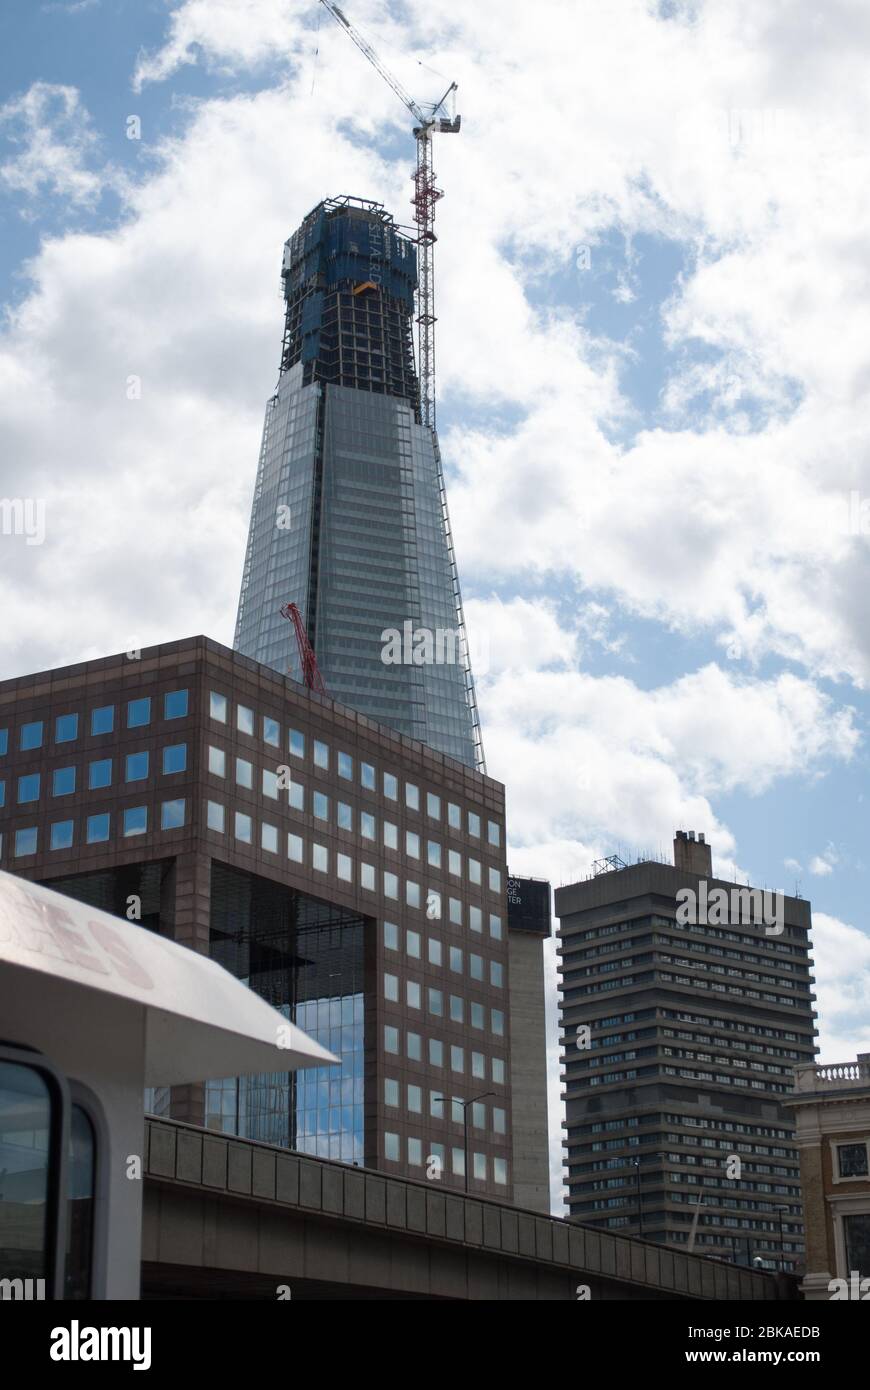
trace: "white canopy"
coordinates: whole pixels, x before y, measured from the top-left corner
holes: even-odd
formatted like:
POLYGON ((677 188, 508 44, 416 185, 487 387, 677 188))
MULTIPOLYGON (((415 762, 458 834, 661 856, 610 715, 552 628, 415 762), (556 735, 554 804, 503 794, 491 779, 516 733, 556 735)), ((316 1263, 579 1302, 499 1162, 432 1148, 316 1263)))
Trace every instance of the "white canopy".
POLYGON ((8 873, 0 872, 0 1021, 4 1015, 3 1000, 30 992, 36 1010, 49 976, 75 990, 72 1002, 78 1028, 103 1030, 106 1022, 100 1011, 117 1016, 117 1000, 142 1011, 145 1048, 143 1085, 166 1085, 261 1072, 281 1072, 340 1061, 216 963, 153 932, 8 873))

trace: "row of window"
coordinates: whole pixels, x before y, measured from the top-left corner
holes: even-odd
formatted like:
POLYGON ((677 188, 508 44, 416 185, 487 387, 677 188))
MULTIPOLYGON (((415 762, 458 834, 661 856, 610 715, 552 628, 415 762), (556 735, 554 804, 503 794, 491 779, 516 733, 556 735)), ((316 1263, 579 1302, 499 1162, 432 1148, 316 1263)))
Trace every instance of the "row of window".
MULTIPOLYGON (((149 808, 145 805, 126 808, 117 814, 123 837, 132 837, 148 832, 149 808)), ((84 822, 85 844, 106 843, 112 836, 112 812, 103 812, 86 817, 84 822)), ((159 810, 159 828, 164 831, 185 826, 186 804, 184 798, 161 803, 159 810)), ((75 841, 75 820, 69 819, 52 823, 49 827, 49 850, 71 849, 75 841)), ((22 827, 14 832, 14 857, 19 858, 37 854, 39 847, 39 832, 36 826, 22 827)), ((0 853, 2 853, 2 836, 0 836, 0 853)))
MULTIPOLYGON (((443 1069, 449 1056, 449 1069, 456 1074, 464 1074, 466 1070, 466 1047, 454 1044, 445 1045, 441 1040, 430 1037, 427 1041, 428 1064, 443 1069)), ((413 1031, 405 1031, 405 1056, 412 1061, 423 1062, 423 1038, 413 1031)), ((387 1024, 384 1028, 384 1049, 387 1054, 400 1056, 400 1028, 387 1024)), ((492 1080, 498 1084, 504 1084, 504 1058, 491 1057, 492 1080)), ((479 1076, 475 1067, 485 1069, 485 1059, 482 1053, 474 1053, 469 1049, 469 1073, 474 1077, 479 1076)), ((504 1037, 504 1016, 502 1011, 491 1010, 493 1034, 498 1037, 504 1037)), ((479 1079, 484 1079, 482 1072, 479 1079)))
MULTIPOLYGON (((448 1097, 439 1092, 429 1091, 429 1114, 436 1119, 448 1118, 455 1124, 464 1125, 466 1104, 461 1097, 448 1097)), ((405 1108, 410 1115, 419 1115, 423 1113, 424 1091, 421 1086, 408 1082, 405 1087, 405 1108)), ((485 1131, 488 1126, 488 1106, 481 1100, 466 1103, 470 1113, 470 1128, 485 1131)), ((384 1077, 384 1104, 392 1108, 401 1108, 401 1084, 396 1078, 384 1077)), ((492 1131, 500 1136, 506 1134, 506 1110, 499 1106, 491 1106, 492 1131)))
MULTIPOLYGON (((464 1025, 467 1020, 472 1028, 482 1030, 486 1028, 486 1010, 483 1004, 465 1000, 462 996, 448 994, 446 1015, 444 993, 441 989, 429 986, 426 990, 426 1008, 428 1013, 437 1017, 448 1017, 451 1022, 464 1025)), ((423 985, 412 979, 405 979, 405 1005, 410 1009, 423 1010, 423 985)), ((400 1003, 400 984, 398 976, 385 972, 383 978, 385 1002, 400 1003)), ((490 1009, 490 1026, 495 1036, 504 1036, 504 1016, 501 1010, 490 1009)))
MULTIPOLYGON (((113 785, 114 759, 110 757, 91 761, 87 765, 87 790, 101 790, 113 785)), ((163 746, 159 765, 164 776, 187 771, 187 743, 163 746)), ((76 791, 78 770, 75 764, 54 769, 51 774, 51 796, 73 795, 76 791)), ((17 801, 19 805, 37 802, 40 798, 43 786, 43 775, 40 771, 19 776, 17 780, 17 801)), ((126 755, 124 766, 124 780, 127 784, 148 779, 150 770, 150 755, 147 750, 126 755)), ((0 778, 0 807, 5 806, 5 781, 0 778)), ((46 782, 50 774, 45 774, 46 782)))
MULTIPOLYGON (((427 940, 427 958, 430 965, 437 967, 447 964, 451 972, 463 975, 466 961, 470 979, 483 983, 486 977, 486 963, 483 957, 471 951, 464 952, 461 947, 449 944, 445 954, 440 938, 429 936, 427 940)), ((406 949, 409 958, 420 960, 422 944, 420 933, 411 929, 405 929, 406 949)), ((498 989, 503 986, 503 964, 495 959, 489 959, 489 983, 498 989)), ((399 929, 396 924, 384 922, 385 948, 398 951, 399 929), (394 944, 387 945, 388 941, 394 944)), ((397 977, 390 976, 391 981, 397 977)))
MULTIPOLYGON (((326 742, 312 738, 310 742, 313 766, 329 771, 334 754, 337 775, 351 782, 356 780, 355 759, 347 752, 332 750, 326 742)), ((237 704, 235 708, 235 726, 240 733, 256 738, 257 720, 252 708, 237 704)), ((211 690, 209 709, 212 720, 227 725, 229 720, 229 699, 224 695, 211 690)), ((260 722, 261 736, 265 742, 276 748, 281 748, 281 729, 276 719, 263 715, 260 722)), ((291 755, 301 760, 306 758, 306 736, 302 731, 287 728, 287 749, 291 755)), ((377 771, 372 764, 359 760, 358 767, 359 784, 365 791, 378 791, 377 771)), ((420 789, 416 783, 404 782, 404 804, 408 810, 420 812, 422 801, 420 789)), ((399 780, 394 774, 384 771, 381 780, 383 795, 394 802, 399 800, 399 780)), ((437 821, 442 820, 442 798, 437 794, 427 791, 425 798, 427 817, 437 821)), ((451 828, 461 831, 463 826, 462 809, 456 803, 447 802, 447 823, 451 828)), ((481 837, 481 815, 468 810, 466 817, 466 833, 475 838, 481 837)), ((501 828, 498 822, 487 819, 487 842, 496 848, 501 846, 501 828)))
MULTIPOLYGON (((439 1176, 444 1169, 446 1157, 444 1145, 437 1143, 428 1143, 425 1166, 439 1176)), ((402 1148, 400 1136, 390 1132, 384 1132, 384 1157, 388 1162, 402 1162, 402 1148)), ((409 1136, 407 1140, 407 1163, 413 1167, 424 1167, 423 1143, 421 1138, 409 1136)), ((489 1162, 486 1154, 474 1152, 472 1158, 472 1175, 475 1180, 487 1182, 489 1173, 489 1162)), ((492 1160, 492 1177, 496 1184, 507 1185, 508 1177, 507 1162, 505 1158, 495 1156, 492 1160)), ((465 1177, 465 1150, 461 1147, 451 1147, 451 1169, 454 1176, 465 1177)))
MULTIPOLYGON (((43 747, 46 735, 46 721, 38 720, 22 724, 19 728, 18 747, 20 751, 31 751, 43 747)), ((152 719, 152 697, 146 696, 126 701, 126 728, 148 726, 152 719)), ((67 713, 56 717, 54 721, 54 745, 75 741, 79 737, 80 717, 78 713, 67 713)), ((91 736, 105 735, 115 730, 115 705, 96 707, 90 711, 89 727, 91 736)), ((166 693, 163 697, 163 719, 185 718, 189 711, 188 689, 180 689, 166 693)), ((7 755, 9 744, 9 728, 2 728, 0 732, 0 756, 7 755)))

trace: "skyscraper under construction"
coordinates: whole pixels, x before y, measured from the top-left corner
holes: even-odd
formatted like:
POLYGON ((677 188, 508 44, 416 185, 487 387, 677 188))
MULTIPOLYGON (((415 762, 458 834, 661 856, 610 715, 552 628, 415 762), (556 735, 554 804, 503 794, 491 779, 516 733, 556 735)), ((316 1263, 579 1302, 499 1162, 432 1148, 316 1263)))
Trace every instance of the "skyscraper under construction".
POLYGON ((482 768, 482 748, 437 436, 422 420, 411 328, 417 279, 415 243, 400 232, 381 204, 345 196, 319 203, 285 244, 282 277, 286 316, 278 386, 267 406, 234 641, 243 654, 301 679, 301 668, 291 629, 279 612, 284 603, 297 603, 330 697, 471 767, 482 768), (427 636, 409 647, 408 632, 427 636))

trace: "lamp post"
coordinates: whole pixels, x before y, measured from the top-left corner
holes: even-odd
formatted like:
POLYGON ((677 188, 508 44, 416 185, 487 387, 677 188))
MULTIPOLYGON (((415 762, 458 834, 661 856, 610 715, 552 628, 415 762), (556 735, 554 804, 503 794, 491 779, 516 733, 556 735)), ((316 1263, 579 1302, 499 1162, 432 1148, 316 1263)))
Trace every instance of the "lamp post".
POLYGON ((789 1209, 788 1205, 777 1205, 773 1208, 778 1214, 779 1222, 780 1244, 780 1258, 779 1262, 781 1271, 785 1272, 784 1247, 783 1213, 787 1213, 789 1209))
MULTIPOLYGON (((464 1156, 464 1190, 467 1195, 469 1189, 469 1166, 468 1139, 468 1108, 476 1102, 489 1097, 497 1098, 497 1093, 491 1092, 484 1092, 466 1101, 459 1101, 463 1108, 464 1156)), ((441 1093, 433 1094, 432 1099, 439 1101, 443 1104, 448 1098, 441 1093)))
POLYGON ((632 1161, 636 1169, 637 1185, 638 1234, 638 1238, 643 1238, 643 1219, 641 1197, 640 1157, 639 1156, 632 1161))

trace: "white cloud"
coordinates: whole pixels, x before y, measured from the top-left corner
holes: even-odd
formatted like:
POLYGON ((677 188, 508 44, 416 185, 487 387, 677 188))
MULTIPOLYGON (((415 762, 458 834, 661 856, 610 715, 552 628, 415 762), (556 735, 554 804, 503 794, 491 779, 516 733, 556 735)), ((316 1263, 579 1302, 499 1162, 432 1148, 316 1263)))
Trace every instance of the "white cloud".
POLYGON ((93 206, 102 191, 106 174, 87 167, 99 143, 87 111, 83 108, 78 91, 73 87, 36 81, 24 94, 13 98, 0 107, 0 136, 12 146, 13 155, 0 164, 0 180, 9 191, 33 198, 43 194, 53 194, 76 206, 93 206))
POLYGON ((870 936, 854 926, 817 910, 813 915, 813 926, 817 1003, 819 1015, 819 1061, 827 1063, 854 1061, 857 1053, 870 1051, 870 1019, 867 1012, 867 1001, 870 996, 870 936))
POLYGON ((829 876, 840 861, 840 855, 836 848, 829 844, 823 854, 812 856, 808 867, 811 874, 817 876, 829 876))

